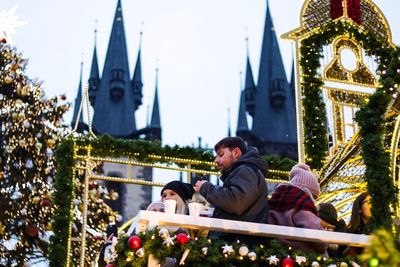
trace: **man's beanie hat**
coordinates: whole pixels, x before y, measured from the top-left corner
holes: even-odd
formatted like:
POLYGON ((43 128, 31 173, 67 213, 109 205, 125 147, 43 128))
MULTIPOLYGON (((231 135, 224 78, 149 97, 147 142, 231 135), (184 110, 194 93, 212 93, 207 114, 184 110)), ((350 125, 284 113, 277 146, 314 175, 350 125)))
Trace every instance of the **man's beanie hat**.
POLYGON ((165 185, 161 192, 161 196, 165 189, 169 189, 172 190, 178 194, 184 201, 192 198, 193 193, 195 192, 193 187, 192 185, 188 183, 184 183, 179 181, 171 181, 165 185))
POLYGON ((332 225, 336 225, 337 223, 337 212, 334 206, 330 203, 321 203, 319 206, 319 215, 321 219, 327 222, 332 225))
POLYGON ((292 167, 290 174, 290 179, 289 183, 298 187, 302 189, 306 189, 317 199, 320 194, 320 186, 318 181, 314 174, 311 171, 310 167, 304 163, 299 163, 292 167))

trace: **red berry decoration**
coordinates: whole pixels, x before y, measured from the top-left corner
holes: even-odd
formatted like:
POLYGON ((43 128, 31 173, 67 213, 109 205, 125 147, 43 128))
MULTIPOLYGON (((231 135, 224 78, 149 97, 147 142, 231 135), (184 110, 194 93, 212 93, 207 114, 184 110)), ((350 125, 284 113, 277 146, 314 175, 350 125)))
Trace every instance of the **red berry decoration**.
POLYGON ((65 101, 67 98, 65 94, 61 94, 63 95, 60 95, 61 100, 65 101))
POLYGON ((182 244, 180 245, 188 243, 189 240, 187 234, 181 233, 179 233, 176 237, 178 244, 182 244))
POLYGON ((131 236, 128 240, 128 245, 131 249, 135 249, 135 250, 140 248, 141 246, 141 238, 135 235, 133 236, 131 236))
POLYGON ((293 265, 293 261, 289 256, 285 258, 282 260, 282 267, 291 267, 295 266, 293 265))

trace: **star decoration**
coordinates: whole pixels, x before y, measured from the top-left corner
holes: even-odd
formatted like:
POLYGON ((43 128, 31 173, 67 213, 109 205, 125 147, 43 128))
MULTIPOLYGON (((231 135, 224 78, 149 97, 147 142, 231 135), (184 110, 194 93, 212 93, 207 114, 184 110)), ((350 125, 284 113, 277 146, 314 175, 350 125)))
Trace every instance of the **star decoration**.
POLYGON ((302 256, 296 256, 296 260, 295 258, 296 264, 297 262, 300 266, 302 263, 308 262, 307 261, 306 257, 302 256))
POLYGON ((226 244, 223 246, 222 245, 223 251, 224 254, 228 254, 229 256, 229 254, 234 252, 233 248, 231 247, 233 246, 230 246, 226 244))
POLYGON ((173 241, 175 237, 167 237, 163 243, 163 244, 167 246, 174 245, 174 241, 173 241))
POLYGON ((279 261, 279 258, 276 257, 276 255, 273 255, 267 258, 268 262, 269 260, 269 265, 277 265, 279 261))
POLYGON ((12 43, 10 35, 16 33, 15 28, 24 25, 28 23, 25 21, 19 21, 17 16, 14 14, 18 6, 14 6, 11 10, 7 11, 4 10, 0 11, 0 39, 4 38, 5 39, 6 39, 8 43, 12 43))

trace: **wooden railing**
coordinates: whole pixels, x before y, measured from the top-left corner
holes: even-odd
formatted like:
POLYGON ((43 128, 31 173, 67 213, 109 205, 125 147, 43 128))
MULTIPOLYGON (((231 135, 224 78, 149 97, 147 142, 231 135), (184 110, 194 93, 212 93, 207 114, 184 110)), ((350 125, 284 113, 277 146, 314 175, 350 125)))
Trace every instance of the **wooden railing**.
POLYGON ((352 234, 302 228, 282 226, 267 224, 254 223, 204 217, 166 213, 150 211, 140 211, 127 232, 128 235, 136 231, 136 233, 142 232, 157 226, 175 226, 188 229, 208 230, 213 231, 234 233, 284 239, 318 242, 333 244, 341 244, 350 246, 365 247, 369 244, 370 237, 367 235, 352 234))

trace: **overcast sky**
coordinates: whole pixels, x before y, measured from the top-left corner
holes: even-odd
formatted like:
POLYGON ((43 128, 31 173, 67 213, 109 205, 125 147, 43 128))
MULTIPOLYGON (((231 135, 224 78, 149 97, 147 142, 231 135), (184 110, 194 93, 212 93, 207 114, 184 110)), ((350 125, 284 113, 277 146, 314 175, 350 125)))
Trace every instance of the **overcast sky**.
MULTIPOLYGON (((233 134, 236 130, 239 96, 241 85, 239 72, 245 70, 246 48, 245 36, 249 37, 249 51, 255 79, 257 80, 259 61, 267 0, 122 0, 122 4, 131 75, 132 75, 139 45, 139 32, 143 30, 142 54, 143 90, 143 103, 136 115, 137 128, 145 127, 148 107, 152 108, 155 79, 155 67, 159 66, 159 95, 164 144, 192 145, 200 135, 203 139, 203 144, 212 145, 227 134, 229 115, 233 134)), ((0 0, 0 10, 8 10, 17 5, 16 15, 29 24, 17 28, 17 33, 12 36, 14 42, 20 52, 29 59, 28 72, 29 76, 43 81, 47 97, 65 93, 71 103, 75 99, 79 80, 80 62, 84 63, 83 79, 87 81, 89 74, 94 44, 94 30, 97 26, 97 47, 100 70, 103 66, 117 0, 71 0, 65 1, 43 0, 0 0)), ((269 5, 278 36, 300 25, 299 16, 303 0, 270 0, 269 5)), ((374 0, 386 16, 392 28, 394 42, 398 44, 400 39, 400 31, 399 2, 394 0, 374 0)), ((279 40, 281 50, 288 77, 292 59, 292 45, 289 41, 279 40)), ((72 116, 72 111, 65 116, 65 121, 69 123, 72 116)))

